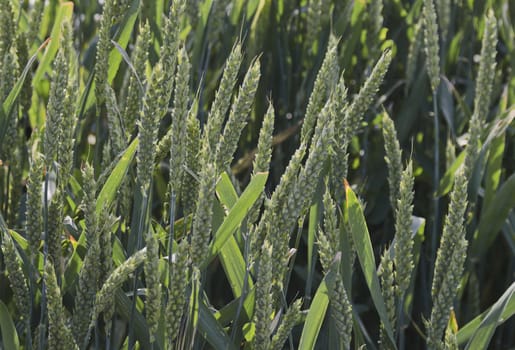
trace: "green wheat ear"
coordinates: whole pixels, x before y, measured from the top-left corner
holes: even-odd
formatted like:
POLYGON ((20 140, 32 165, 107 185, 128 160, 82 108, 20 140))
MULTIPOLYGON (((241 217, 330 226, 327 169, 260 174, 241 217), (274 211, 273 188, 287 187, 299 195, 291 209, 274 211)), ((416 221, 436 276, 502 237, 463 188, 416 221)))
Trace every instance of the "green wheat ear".
POLYGON ((410 161, 401 175, 399 195, 395 216, 395 230, 394 257, 394 264, 396 273, 397 293, 401 297, 408 288, 410 284, 411 276, 414 267, 412 229, 411 230, 413 208, 414 192, 413 188, 414 184, 414 180, 412 166, 412 162, 410 161))
POLYGON ((432 92, 436 91, 440 82, 440 65, 439 46, 439 42, 437 18, 433 0, 424 0, 423 10, 424 28, 424 43, 426 55, 427 69, 431 84, 432 92))
POLYGON ((464 172, 466 177, 470 178, 475 163, 479 154, 480 140, 485 121, 488 115, 495 74, 496 61, 497 27, 496 18, 490 9, 486 18, 485 29, 483 35, 481 54, 475 92, 474 107, 474 111, 469 124, 469 142, 466 150, 465 167, 464 172))
POLYGON ((1 244, 5 266, 10 284, 13 294, 16 306, 18 309, 21 319, 29 322, 31 321, 26 319, 30 314, 30 306, 31 302, 29 292, 28 283, 22 269, 22 263, 15 246, 14 243, 9 234, 3 232, 2 237, 2 246, 1 244))
POLYGON ((447 41, 447 37, 449 30, 451 14, 451 0, 436 0, 435 5, 436 3, 436 11, 438 15, 438 25, 440 29, 442 40, 445 44, 447 41))
POLYGON ((0 51, 0 59, 3 59, 9 51, 9 48, 15 36, 15 24, 13 19, 15 18, 10 1, 4 0, 0 2, 0 51))
POLYGON ((334 285, 329 288, 331 308, 331 315, 336 325, 337 330, 344 349, 349 349, 351 344, 352 336, 353 323, 352 306, 345 288, 341 274, 337 273, 335 277, 334 285))
POLYGON ((314 131, 318 116, 326 103, 337 82, 337 78, 339 74, 339 67, 337 61, 337 53, 338 39, 331 34, 325 56, 314 84, 313 90, 310 96, 305 115, 301 132, 301 143, 308 143, 314 131))
POLYGON ((229 166, 238 143, 241 132, 247 123, 247 120, 250 113, 261 74, 260 69, 260 64, 257 58, 252 64, 248 71, 240 88, 236 99, 231 108, 222 136, 217 144, 215 159, 217 169, 224 170, 229 166))
POLYGON ((486 120, 488 113, 495 74, 496 60, 497 30, 497 21, 492 10, 489 10, 486 19, 482 42, 482 46, 476 86, 476 96, 474 102, 474 112, 482 121, 486 120))
POLYGON ((31 262, 35 265, 35 260, 39 252, 39 248, 41 243, 42 225, 42 190, 43 158, 41 154, 34 150, 30 165, 29 174, 27 182, 27 204, 25 230, 26 230, 31 262))
MULTIPOLYGON (((272 147, 274 123, 275 111, 271 102, 263 119, 263 124, 260 130, 259 138, 256 155, 253 164, 253 174, 260 172, 268 172, 270 164, 272 152, 272 147)), ((254 224, 258 218, 260 209, 265 199, 265 195, 263 192, 258 200, 257 200, 249 211, 248 216, 248 222, 254 224)))
POLYGON ((467 181, 462 170, 457 173, 453 190, 451 196, 448 213, 446 217, 442 236, 436 259, 431 293, 433 304, 430 320, 426 324, 428 332, 428 344, 430 348, 437 348, 441 346, 443 335, 449 319, 449 314, 459 287, 464 267, 463 266, 466 258, 467 240, 465 239, 464 216, 467 205, 467 181))
POLYGON ((62 304, 62 300, 61 291, 58 285, 53 265, 50 259, 47 259, 44 268, 44 276, 47 295, 48 325, 48 345, 49 349, 67 350, 68 349, 79 349, 65 320, 66 312, 62 304))
POLYGON ((272 264, 272 246, 266 239, 262 247, 256 286, 255 310, 253 318, 253 322, 255 326, 255 336, 253 342, 255 349, 268 349, 270 344, 270 317, 273 312, 273 303, 272 284, 269 282, 273 279, 272 264))
POLYGON ((390 203, 395 214, 397 208, 397 202, 400 196, 400 189, 402 165, 402 161, 401 159, 402 155, 393 120, 389 117, 386 111, 383 115, 383 129, 384 145, 386 154, 385 159, 388 169, 388 180, 390 195, 390 203))
POLYGON ((161 287, 159 275, 159 243, 154 233, 149 229, 146 234, 145 239, 147 250, 147 256, 144 264, 146 291, 145 306, 146 318, 149 330, 151 344, 155 342, 159 323, 161 306, 161 287))
POLYGON ((213 210, 213 203, 215 192, 216 178, 215 167, 211 164, 207 164, 201 171, 200 176, 200 180, 197 209, 194 216, 193 229, 191 240, 191 257, 193 266, 199 268, 206 255, 209 243, 211 233, 213 210))
POLYGON ((423 40, 424 30, 424 22, 422 18, 419 18, 413 27, 413 38, 410 42, 407 59, 406 66, 406 92, 412 84, 415 78, 415 74, 419 58, 423 40))
POLYGON ((389 49, 383 52, 383 53, 374 67, 371 73, 360 90, 357 96, 346 110, 345 116, 346 120, 344 124, 347 129, 345 138, 350 141, 359 129, 364 114, 372 104, 387 71, 392 59, 392 53, 389 49))
POLYGON ((189 243, 184 239, 178 246, 174 261, 171 265, 172 271, 168 287, 168 299, 165 314, 167 322, 167 327, 166 331, 168 339, 169 348, 173 348, 174 343, 179 333, 180 326, 185 306, 187 301, 186 296, 186 292, 188 284, 189 258, 189 243))
POLYGON ((280 324, 276 332, 272 338, 269 349, 281 349, 293 327, 301 321, 302 317, 301 308, 302 304, 302 300, 298 299, 288 308, 285 314, 283 319, 280 324))
POLYGON ((145 247, 135 253, 121 264, 111 273, 102 286, 100 290, 96 295, 90 326, 90 328, 93 327, 95 322, 100 314, 106 310, 110 309, 114 303, 114 294, 137 268, 146 260, 147 252, 147 248, 145 247))
POLYGON ((88 343, 88 330, 98 285, 98 280, 101 269, 100 253, 99 234, 97 223, 97 217, 95 209, 96 205, 96 182, 94 178, 94 168, 89 164, 85 164, 83 171, 82 169, 84 198, 81 206, 83 210, 85 218, 85 234, 88 247, 79 276, 75 299, 75 306, 72 319, 72 329, 77 343, 83 347, 88 343))
POLYGON ((140 30, 136 40, 135 47, 131 55, 131 59, 135 73, 131 70, 129 70, 129 78, 122 116, 125 133, 125 138, 129 140, 133 133, 136 125, 136 117, 142 106, 142 99, 144 92, 142 89, 145 85, 146 81, 145 68, 151 43, 151 33, 149 24, 145 21, 145 25, 140 26, 140 30), (141 82, 143 86, 139 86, 141 82))
MULTIPOLYGON (((378 274, 380 278, 381 286, 381 290, 385 303, 389 322, 393 326, 396 322, 396 291, 395 284, 396 274, 393 268, 393 261, 390 255, 389 249, 385 249, 380 262, 380 266, 378 270, 378 274)), ((381 344, 388 344, 387 335, 385 331, 384 325, 381 321, 380 334, 380 338, 381 344)))
POLYGON ((352 307, 339 270, 341 255, 339 251, 340 246, 339 229, 337 226, 336 205, 331 196, 327 187, 323 199, 325 217, 324 220, 324 229, 319 231, 318 240, 320 260, 324 271, 328 275, 332 270, 335 275, 334 283, 328 285, 331 305, 331 315, 336 325, 339 336, 344 348, 348 348, 351 342, 352 322, 352 307))
MULTIPOLYGON (((238 73, 243 57, 241 43, 237 42, 234 46, 226 62, 221 81, 209 113, 205 131, 207 146, 209 147, 202 146, 210 152, 214 153, 217 145, 225 116, 229 108, 233 89, 236 83, 238 73)), ((210 158, 214 158, 214 154, 209 156, 210 158)))
POLYGON ((186 217, 195 211, 198 191, 198 182, 195 177, 200 171, 200 158, 199 154, 201 141, 200 132, 200 123, 196 116, 197 114, 198 99, 195 99, 193 102, 186 119, 186 132, 187 136, 185 142, 185 155, 184 153, 185 161, 184 167, 189 171, 185 171, 183 184, 181 188, 181 192, 180 196, 182 199, 184 215, 186 217))
POLYGON ((98 40, 96 52, 95 75, 95 94, 97 109, 98 112, 105 99, 105 88, 108 76, 108 65, 109 55, 112 45, 110 41, 110 30, 113 25, 121 19, 130 5, 130 1, 126 0, 107 0, 104 5, 102 16, 100 23, 100 28, 98 34, 98 40))

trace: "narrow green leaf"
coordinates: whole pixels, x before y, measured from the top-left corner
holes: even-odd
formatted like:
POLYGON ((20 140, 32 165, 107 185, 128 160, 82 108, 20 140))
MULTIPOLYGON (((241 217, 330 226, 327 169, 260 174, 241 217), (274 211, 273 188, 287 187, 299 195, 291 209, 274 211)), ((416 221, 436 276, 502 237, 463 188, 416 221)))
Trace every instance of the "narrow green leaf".
POLYGON ((229 238, 241 224, 247 214, 248 211, 259 197, 263 190, 269 173, 264 172, 255 174, 242 194, 229 212, 222 224, 218 229, 214 236, 214 240, 210 247, 210 252, 208 258, 204 261, 203 266, 204 267, 215 257, 229 238))
POLYGON ((141 313, 136 310, 136 312, 132 312, 132 307, 133 303, 121 289, 117 289, 115 296, 116 310, 125 321, 134 323, 134 328, 136 336, 143 349, 150 349, 150 346, 148 330, 148 326, 145 319, 141 313))
POLYGON ((489 207, 496 192, 500 183, 502 170, 502 163, 505 147, 505 139, 504 135, 499 137, 492 141, 491 149, 490 150, 487 163, 487 167, 485 177, 485 194, 484 198, 483 207, 487 208, 489 207))
POLYGON ((116 193, 124 178, 133 159, 136 152, 139 139, 135 138, 125 151, 125 152, 113 170, 111 174, 102 188, 98 196, 96 206, 96 212, 99 213, 105 208, 110 206, 115 197, 116 193))
POLYGON ((309 214, 307 252, 308 252, 307 261, 308 262, 307 266, 306 291, 306 296, 311 297, 311 289, 315 265, 314 262, 314 255, 315 239, 316 233, 318 228, 323 206, 321 202, 322 201, 323 191, 321 190, 316 192, 315 196, 314 203, 310 208, 309 214))
MULTIPOLYGON (((214 316, 218 323, 224 327, 230 324, 234 320, 239 306, 240 298, 236 298, 227 304, 221 309, 214 313, 214 316)), ((256 288, 252 287, 249 292, 246 296, 243 304, 245 310, 251 310, 250 314, 253 315, 255 302, 254 303, 255 295, 255 289, 256 288)), ((250 319, 245 320, 250 322, 250 319)))
POLYGON ((488 330, 489 323, 495 321, 495 328, 512 317, 515 313, 515 283, 512 284, 492 307, 482 313, 469 322, 458 331, 457 336, 458 345, 462 345, 474 336, 479 328, 483 327, 482 333, 488 330), (495 314, 498 313, 501 306, 503 309, 499 317, 495 314), (491 321, 486 322, 487 318, 491 321))
MULTIPOLYGON (((242 295, 246 271, 246 267, 244 259, 234 237, 230 237, 222 248, 219 254, 220 259, 234 296, 237 298, 242 295)), ((249 319, 252 316, 251 311, 245 304, 244 309, 249 319)), ((248 275, 247 289, 252 288, 253 284, 252 279, 248 275)))
POLYGON ((231 208, 236 202, 238 198, 237 192, 232 184, 228 174, 226 172, 222 173, 218 182, 216 186, 216 192, 221 204, 227 208, 231 208))
POLYGON ((505 292, 491 308, 481 323, 468 343, 465 349, 486 349, 488 346, 495 330, 499 323, 503 321, 502 315, 515 293, 515 281, 505 292))
POLYGON ((488 207, 483 210, 477 231, 474 235, 474 239, 472 243, 471 252, 474 257, 478 257, 484 253, 495 239, 498 233, 512 208, 515 208, 515 174, 512 174, 502 185, 496 193, 488 207))
POLYGON ((450 192, 453 186, 454 182, 455 174, 458 169, 464 161, 466 152, 462 151, 452 164, 447 170, 445 174, 440 181, 439 188, 436 196, 439 197, 443 196, 450 192))
POLYGON ((199 312, 200 312, 198 323, 199 328, 199 332, 202 336, 214 349, 222 349, 235 350, 236 348, 234 344, 232 344, 229 338, 222 327, 217 321, 213 315, 213 313, 207 308, 203 302, 200 302, 199 312))
POLYGON ((17 331, 8 309, 6 305, 0 300, 0 325, 2 345, 2 349, 19 349, 20 347, 17 331))
POLYGON ((111 42, 118 51, 128 66, 132 73, 135 77, 137 81, 142 92, 144 92, 144 87, 141 81, 138 73, 132 63, 128 54, 124 48, 114 40, 111 40, 111 42))
MULTIPOLYGON (((233 295, 237 298, 241 296, 243 289, 246 267, 241 251, 235 238, 231 236, 222 247, 219 254, 220 259, 228 280, 233 292, 233 295)), ((221 204, 230 209, 235 205, 238 199, 237 193, 232 184, 229 177, 225 171, 221 176, 221 178, 216 187, 216 192, 221 204)), ((248 281, 248 288, 253 286, 252 280, 249 276, 248 281)), ((246 307, 247 316, 250 318, 250 311, 246 307)))
POLYGON ((375 259, 370 237, 363 212, 359 201, 347 182, 345 180, 346 197, 345 208, 349 222, 353 239, 356 249, 359 261, 374 304, 387 333, 391 348, 396 349, 395 342, 393 335, 392 325, 390 324, 385 304, 381 291, 379 280, 377 275, 375 259))
POLYGON ((315 348, 316 342, 329 305, 329 298, 328 287, 334 280, 336 271, 332 268, 320 284, 316 292, 306 317, 299 345, 299 350, 311 350, 315 348))
POLYGON ((45 73, 51 71, 51 64, 57 52, 59 47, 62 24, 67 21, 72 21, 74 4, 71 2, 64 2, 59 5, 58 11, 56 15, 50 36, 51 40, 46 50, 34 75, 33 80, 33 86, 36 87, 40 84, 39 83, 43 78, 45 73))

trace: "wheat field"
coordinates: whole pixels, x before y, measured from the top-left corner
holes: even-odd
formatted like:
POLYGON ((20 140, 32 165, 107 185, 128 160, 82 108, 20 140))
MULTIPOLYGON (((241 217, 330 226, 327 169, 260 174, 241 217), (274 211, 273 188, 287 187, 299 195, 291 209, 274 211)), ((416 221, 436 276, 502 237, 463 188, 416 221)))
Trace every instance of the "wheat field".
POLYGON ((26 1, 0 0, 0 309, 0 349, 439 349, 507 349, 515 346, 515 240, 515 6, 511 1, 383 0, 180 0, 26 1))

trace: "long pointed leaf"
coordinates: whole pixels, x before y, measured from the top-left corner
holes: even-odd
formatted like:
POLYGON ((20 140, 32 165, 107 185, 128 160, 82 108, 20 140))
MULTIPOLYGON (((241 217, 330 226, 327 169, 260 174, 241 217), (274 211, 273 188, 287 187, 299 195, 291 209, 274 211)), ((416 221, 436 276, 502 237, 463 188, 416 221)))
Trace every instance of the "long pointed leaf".
POLYGON ((6 305, 0 300, 0 326, 2 345, 2 349, 19 349, 20 347, 17 331, 8 309, 6 305))
POLYGON ((299 350, 311 350, 315 348, 316 342, 329 305, 329 297, 328 286, 334 281, 336 271, 333 268, 325 277, 318 287, 306 317, 299 345, 299 350))
POLYGON ((354 244, 355 244, 358 257, 362 270, 374 304, 387 333, 391 348, 396 348, 393 333, 392 326, 390 323, 381 290, 379 280, 377 275, 375 259, 369 233, 361 206, 356 196, 346 181, 345 182, 346 197, 345 208, 350 226, 354 244))
POLYGON ((496 327, 510 318, 515 314, 515 283, 513 283, 493 306, 469 322, 458 331, 457 336, 458 345, 461 345, 474 336, 479 328, 482 327, 484 331, 489 330, 485 327, 491 322, 493 322, 493 315, 497 317, 496 327), (500 307, 503 307, 500 317, 496 315, 500 307), (488 317, 491 321, 485 323, 488 317))
POLYGON ((214 236, 214 240, 211 245, 209 256, 203 263, 204 267, 215 257, 226 242, 241 224, 248 211, 259 197, 263 190, 269 173, 256 173, 238 200, 232 208, 220 227, 218 229, 214 236))
POLYGON ((99 194, 97 199, 96 208, 96 212, 99 213, 105 208, 111 204, 115 197, 117 191, 123 180, 134 157, 137 147, 139 141, 136 137, 132 142, 125 151, 125 152, 113 170, 111 174, 106 181, 99 194))

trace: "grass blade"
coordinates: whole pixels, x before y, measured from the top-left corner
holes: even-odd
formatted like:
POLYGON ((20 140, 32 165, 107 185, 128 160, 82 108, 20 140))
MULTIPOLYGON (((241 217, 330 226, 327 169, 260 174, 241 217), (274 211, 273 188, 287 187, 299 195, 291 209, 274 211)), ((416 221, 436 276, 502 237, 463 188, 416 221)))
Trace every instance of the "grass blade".
POLYGON ((242 194, 234 205, 214 236, 214 240, 211 245, 209 256, 203 263, 204 267, 215 257, 229 238, 241 224, 245 217, 248 211, 259 197, 263 190, 269 173, 256 173, 242 194))
POLYGON ((207 308, 203 302, 199 302, 199 311, 200 313, 198 322, 199 332, 212 346, 215 349, 225 349, 232 350, 237 348, 231 342, 224 330, 214 317, 212 312, 207 308))
POLYGON ((329 297, 328 286, 334 281, 336 271, 332 268, 331 270, 320 284, 316 292, 306 317, 299 345, 299 350, 311 350, 315 348, 316 342, 329 305, 329 297))
POLYGON ((466 346, 466 350, 471 349, 486 349, 498 324, 503 320, 502 315, 511 299, 513 298, 515 291, 515 283, 513 283, 491 308, 483 320, 466 346))
POLYGON ((392 348, 396 348, 393 334, 392 325, 390 324, 385 304, 381 291, 379 280, 377 275, 375 259, 370 237, 361 206, 356 196, 346 181, 345 182, 346 198, 345 209, 351 229, 351 233, 355 244, 358 257, 365 279, 370 291, 372 299, 381 320, 384 325, 392 348))
POLYGON ((51 70, 51 64, 57 52, 59 47, 62 23, 66 21, 72 21, 74 4, 71 2, 63 2, 59 7, 58 11, 55 18, 50 37, 51 39, 50 43, 47 48, 34 75, 33 80, 33 87, 34 85, 37 89, 40 85, 40 81, 44 78, 44 74, 51 70))
POLYGON ((0 323, 1 337, 3 349, 19 349, 20 347, 17 331, 8 309, 6 305, 0 300, 0 323))
POLYGON ((491 202, 490 206, 482 213, 477 232, 474 236, 475 238, 471 246, 471 251, 473 256, 478 257, 484 253, 495 239, 503 224, 512 208, 515 208, 515 174, 512 174, 502 185, 496 193, 491 202))
POLYGON ((469 322, 458 331, 457 336, 457 340, 459 345, 463 344, 473 337, 476 337, 479 328, 483 328, 482 334, 485 335, 490 331, 488 327, 494 326, 490 323, 495 321, 494 328, 506 321, 515 314, 515 283, 513 283, 498 300, 493 306, 469 322), (502 308, 502 312, 498 315, 500 308, 502 308), (490 318, 490 322, 486 320, 490 318))
POLYGON ((117 191, 122 182, 135 155, 139 141, 136 137, 132 142, 125 151, 118 163, 113 170, 111 174, 106 181, 99 194, 97 200, 96 209, 97 215, 105 208, 110 206, 114 199, 117 191))

